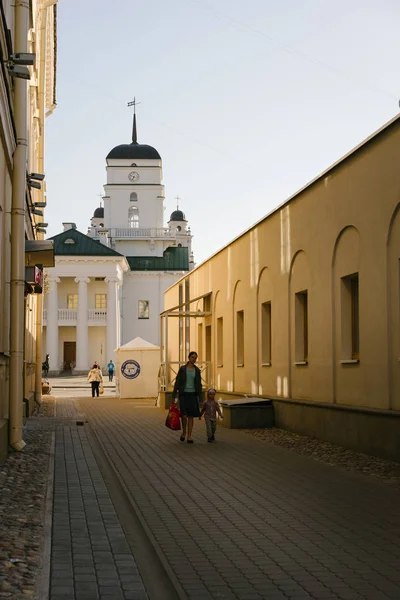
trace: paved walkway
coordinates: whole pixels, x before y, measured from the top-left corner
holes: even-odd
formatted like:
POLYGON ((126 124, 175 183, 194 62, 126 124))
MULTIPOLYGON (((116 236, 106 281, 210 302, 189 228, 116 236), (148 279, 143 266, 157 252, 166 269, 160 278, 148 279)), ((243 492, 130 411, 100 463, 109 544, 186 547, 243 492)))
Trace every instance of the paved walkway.
POLYGON ((49 600, 149 600, 137 566, 89 442, 82 415, 74 399, 56 398, 56 415, 54 419, 42 419, 41 427, 54 427, 56 432, 55 443, 53 514, 50 586, 49 600))
MULTIPOLYGON (((299 600, 309 598, 317 600, 400 600, 400 517, 398 489, 368 478, 343 472, 236 431, 218 428, 216 444, 207 444, 203 422, 195 422, 195 444, 180 443, 176 433, 164 427, 165 413, 147 403, 130 400, 85 398, 74 401, 95 432, 166 568, 170 573, 180 598, 195 600, 217 599, 254 600, 299 600)), ((55 539, 60 544, 58 556, 62 556, 65 546, 57 535, 57 514, 78 512, 76 525, 70 519, 73 544, 75 531, 82 531, 83 554, 93 571, 88 540, 100 527, 99 540, 107 544, 107 560, 100 562, 95 580, 114 556, 113 577, 118 569, 117 552, 125 556, 123 537, 101 481, 98 477, 96 464, 80 430, 71 435, 66 430, 57 433, 55 539), (123 546, 120 551, 113 547, 113 532, 123 546)), ((79 567, 73 561, 68 563, 68 569, 79 567)), ((64 529, 68 534, 68 517, 64 529)))

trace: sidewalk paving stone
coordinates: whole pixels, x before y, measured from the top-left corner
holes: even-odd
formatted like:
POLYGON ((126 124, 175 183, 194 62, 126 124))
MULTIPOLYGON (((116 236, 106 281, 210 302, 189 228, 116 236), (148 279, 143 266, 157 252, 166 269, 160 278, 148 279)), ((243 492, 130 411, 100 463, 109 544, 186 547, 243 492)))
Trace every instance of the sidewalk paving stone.
POLYGON ((400 519, 398 489, 371 478, 344 472, 234 430, 218 429, 218 443, 211 445, 206 443, 203 423, 195 423, 195 445, 178 442, 178 436, 164 427, 165 414, 157 408, 118 399, 76 398, 77 411, 90 422, 145 524, 190 599, 215 598, 284 600, 290 598, 374 600, 400 598, 400 519))
POLYGON ((56 429, 55 448, 53 518, 50 588, 49 600, 101 600, 108 598, 115 600, 149 600, 142 580, 139 574, 133 557, 92 451, 84 428, 76 424, 83 416, 74 400, 63 398, 57 398, 57 410, 54 425, 56 429), (124 577, 118 571, 121 553, 130 567, 130 572, 135 574, 135 591, 124 589, 124 577))

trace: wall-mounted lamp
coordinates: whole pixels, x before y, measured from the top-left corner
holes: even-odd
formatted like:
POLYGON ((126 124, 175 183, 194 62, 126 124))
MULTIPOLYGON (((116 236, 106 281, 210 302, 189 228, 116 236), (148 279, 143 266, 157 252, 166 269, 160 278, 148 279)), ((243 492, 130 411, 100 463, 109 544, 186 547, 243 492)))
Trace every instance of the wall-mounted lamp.
POLYGON ((35 202, 33 203, 35 208, 46 208, 47 204, 46 202, 35 202))
POLYGON ((32 211, 32 214, 43 217, 43 211, 42 211, 38 209, 34 208, 32 211))
POLYGON ((30 179, 41 181, 43 181, 45 177, 45 175, 40 173, 32 173, 27 177, 30 179))
POLYGON ((28 65, 32 66, 35 64, 36 54, 34 53, 13 53, 15 54, 11 54, 8 61, 17 65, 28 65))
POLYGON ((36 228, 36 232, 38 233, 42 233, 44 234, 46 233, 46 229, 40 228, 36 228))
POLYGON ((35 62, 36 55, 32 53, 15 53, 10 55, 7 64, 7 68, 10 76, 24 79, 29 80, 31 76, 29 70, 26 65, 34 66, 35 62))
POLYGON ((40 190, 41 188, 41 184, 37 181, 30 180, 29 176, 27 182, 29 187, 34 188, 40 190))
POLYGON ((31 78, 29 70, 26 66, 14 65, 9 63, 7 66, 7 69, 11 77, 21 78, 27 80, 31 78))
POLYGON ((48 227, 48 223, 40 222, 36 224, 36 227, 39 228, 44 228, 48 227))

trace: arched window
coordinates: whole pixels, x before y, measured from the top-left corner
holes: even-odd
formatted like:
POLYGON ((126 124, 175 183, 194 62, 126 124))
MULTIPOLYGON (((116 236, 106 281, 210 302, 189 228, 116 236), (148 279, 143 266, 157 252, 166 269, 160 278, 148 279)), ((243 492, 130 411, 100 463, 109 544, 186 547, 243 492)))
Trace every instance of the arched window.
POLYGON ((128 224, 129 228, 139 228, 139 209, 136 207, 130 207, 128 213, 128 224))
POLYGON ((136 201, 137 201, 137 193, 133 192, 130 195, 130 200, 131 202, 136 201))

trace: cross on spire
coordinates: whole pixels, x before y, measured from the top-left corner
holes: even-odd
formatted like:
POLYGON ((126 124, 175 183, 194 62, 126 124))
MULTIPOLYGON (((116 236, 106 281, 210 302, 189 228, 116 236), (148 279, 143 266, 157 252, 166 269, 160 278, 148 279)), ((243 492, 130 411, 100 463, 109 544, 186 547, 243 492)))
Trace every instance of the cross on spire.
POLYGON ((179 202, 181 199, 181 198, 178 194, 175 198, 175 199, 177 202, 177 210, 179 210, 179 202))
POLYGON ((135 96, 133 101, 127 103, 128 108, 129 107, 133 106, 134 108, 133 122, 132 135, 132 142, 133 144, 137 144, 137 136, 136 115, 136 105, 140 104, 140 102, 137 102, 135 96))

